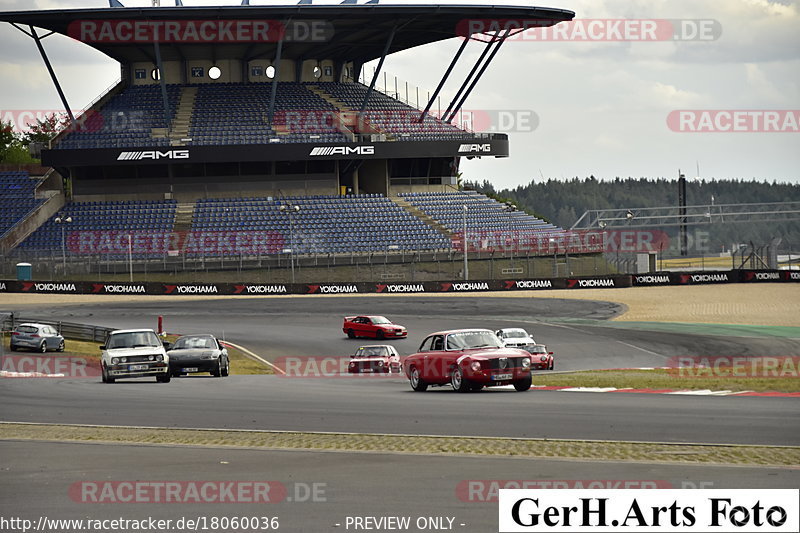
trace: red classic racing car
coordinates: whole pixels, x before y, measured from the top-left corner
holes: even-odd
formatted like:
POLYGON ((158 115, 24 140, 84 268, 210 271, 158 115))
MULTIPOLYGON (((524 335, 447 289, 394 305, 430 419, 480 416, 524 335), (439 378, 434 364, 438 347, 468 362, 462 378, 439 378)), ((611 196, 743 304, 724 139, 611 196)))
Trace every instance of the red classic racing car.
POLYGON ((540 344, 534 344, 523 347, 532 355, 532 359, 531 368, 538 370, 554 370, 554 360, 552 351, 548 351, 546 345, 540 344))
POLYGON ((413 390, 420 392, 425 391, 429 385, 444 385, 448 383, 459 392, 475 391, 487 386, 513 385, 517 391, 527 391, 531 386, 531 354, 523 350, 503 347, 503 342, 490 330, 477 329, 438 332, 430 335, 422 342, 418 352, 407 357, 403 362, 404 372, 409 379, 413 390))
POLYGON ((355 373, 370 372, 373 373, 400 373, 400 358, 398 352, 393 346, 385 345, 369 345, 359 347, 355 353, 351 358, 348 367, 348 373, 355 373))
POLYGON ((343 331, 349 338, 364 337, 380 339, 397 338, 403 338, 407 336, 407 331, 405 327, 400 325, 395 324, 383 316, 349 316, 344 318, 343 331))

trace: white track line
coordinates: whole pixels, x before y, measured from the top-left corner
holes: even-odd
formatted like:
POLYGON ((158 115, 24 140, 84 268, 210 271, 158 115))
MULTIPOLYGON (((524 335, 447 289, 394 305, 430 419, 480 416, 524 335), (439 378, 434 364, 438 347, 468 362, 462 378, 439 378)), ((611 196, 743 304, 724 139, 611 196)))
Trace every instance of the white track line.
POLYGON ((239 345, 233 343, 229 341, 223 341, 224 344, 227 344, 245 353, 249 356, 267 365, 275 371, 281 374, 285 375, 284 371, 270 362, 251 351, 239 345))
POLYGON ((632 344, 617 340, 616 342, 617 342, 624 345, 644 352, 653 355, 659 356, 663 356, 663 355, 634 345, 632 344))

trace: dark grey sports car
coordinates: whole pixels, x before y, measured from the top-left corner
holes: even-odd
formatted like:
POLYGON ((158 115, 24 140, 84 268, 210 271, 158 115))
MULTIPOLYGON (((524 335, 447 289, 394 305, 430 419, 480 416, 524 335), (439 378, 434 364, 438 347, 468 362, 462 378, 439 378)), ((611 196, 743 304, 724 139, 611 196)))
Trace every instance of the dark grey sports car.
POLYGON ((177 377, 183 374, 207 372, 216 377, 224 377, 229 375, 229 361, 227 349, 223 346, 221 342, 212 335, 204 334, 200 335, 188 335, 179 337, 168 352, 169 358, 170 371, 173 377, 177 377))

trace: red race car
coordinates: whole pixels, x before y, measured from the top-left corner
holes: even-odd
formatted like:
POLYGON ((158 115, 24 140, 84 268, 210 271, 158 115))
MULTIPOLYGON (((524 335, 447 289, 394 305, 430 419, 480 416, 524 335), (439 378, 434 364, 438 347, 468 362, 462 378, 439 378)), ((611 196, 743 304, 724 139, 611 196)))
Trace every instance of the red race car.
POLYGON ((355 373, 370 372, 373 373, 400 373, 400 357, 397 351, 393 346, 385 345, 369 345, 360 347, 351 358, 348 367, 348 373, 355 373))
POLYGON ((539 370, 554 370, 554 360, 552 351, 548 351, 546 345, 541 344, 525 345, 524 350, 528 351, 532 356, 532 361, 531 368, 539 370))
POLYGON ((344 318, 343 331, 349 338, 364 337, 380 339, 397 338, 403 338, 407 336, 407 331, 405 327, 393 323, 383 316, 350 316, 344 318))
POLYGON ((425 391, 429 385, 441 386, 449 383, 458 392, 476 391, 486 386, 513 385, 517 391, 527 391, 531 386, 531 354, 524 350, 503 347, 503 342, 490 330, 477 329, 438 332, 430 335, 422 342, 418 352, 407 357, 403 362, 404 372, 409 379, 413 390, 419 392, 425 391))

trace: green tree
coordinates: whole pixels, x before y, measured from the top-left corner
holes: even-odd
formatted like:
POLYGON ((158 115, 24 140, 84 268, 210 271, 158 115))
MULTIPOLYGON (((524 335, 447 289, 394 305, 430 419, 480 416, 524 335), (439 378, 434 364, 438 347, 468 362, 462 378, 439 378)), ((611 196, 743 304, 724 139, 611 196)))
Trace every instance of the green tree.
POLYGON ((62 114, 53 113, 42 119, 37 119, 36 123, 27 123, 29 131, 23 135, 23 142, 26 146, 32 143, 41 143, 46 144, 52 139, 69 124, 69 119, 62 114))
POLYGON ((0 121, 0 162, 5 161, 9 151, 12 146, 18 139, 11 122, 0 121))

